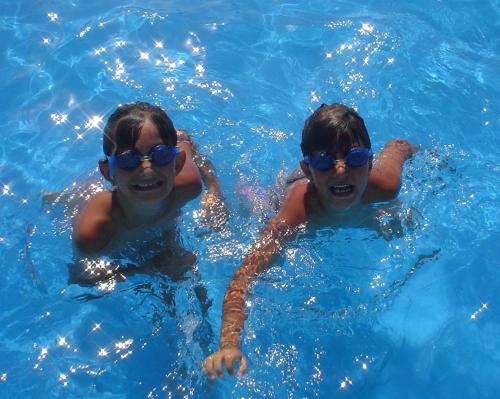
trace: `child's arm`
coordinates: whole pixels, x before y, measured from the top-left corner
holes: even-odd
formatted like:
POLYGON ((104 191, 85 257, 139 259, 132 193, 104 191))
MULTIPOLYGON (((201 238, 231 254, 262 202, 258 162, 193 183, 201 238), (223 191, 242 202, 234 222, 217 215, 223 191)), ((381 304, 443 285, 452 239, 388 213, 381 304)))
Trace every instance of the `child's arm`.
POLYGON ((283 247, 287 240, 293 236, 296 227, 305 221, 305 211, 304 196, 306 187, 303 181, 295 183, 291 188, 280 211, 266 226, 260 236, 254 244, 233 277, 224 295, 222 323, 219 350, 206 358, 204 362, 204 367, 210 378, 214 379, 216 375, 223 376, 223 362, 229 373, 233 375, 233 367, 235 362, 241 363, 236 375, 242 375, 247 367, 246 359, 240 349, 240 335, 243 329, 246 316, 244 310, 245 296, 249 291, 250 283, 261 273, 270 268, 274 259, 283 247))
POLYGON ((112 193, 108 191, 103 191, 92 196, 87 202, 80 213, 75 219, 73 230, 73 241, 77 249, 83 253, 95 253, 104 249, 114 236, 116 230, 112 218, 111 211, 112 193))
POLYGON ((180 148, 188 147, 192 160, 192 164, 199 174, 206 187, 206 191, 202 195, 201 201, 202 207, 202 220, 213 227, 221 227, 228 219, 227 210, 220 188, 219 182, 216 176, 214 167, 212 163, 206 156, 199 154, 196 145, 186 131, 178 130, 178 136, 179 146, 184 145, 180 148))
POLYGON ((401 186, 401 173, 404 162, 410 158, 416 151, 415 147, 405 140, 391 140, 385 144, 378 157, 371 171, 369 176, 367 189, 362 199, 366 202, 371 202, 389 200, 395 198, 401 186))

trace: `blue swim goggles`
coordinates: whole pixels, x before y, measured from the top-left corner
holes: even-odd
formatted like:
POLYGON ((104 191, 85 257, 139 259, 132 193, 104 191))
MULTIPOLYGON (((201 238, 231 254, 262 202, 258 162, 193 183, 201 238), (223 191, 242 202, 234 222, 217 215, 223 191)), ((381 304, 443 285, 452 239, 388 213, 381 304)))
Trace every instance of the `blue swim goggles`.
POLYGON ((360 147, 354 147, 346 155, 344 159, 339 160, 335 159, 332 155, 326 152, 314 152, 304 157, 305 163, 320 171, 328 171, 338 162, 343 161, 348 167, 357 168, 366 164, 373 153, 372 153, 371 149, 360 147))
POLYGON ((141 164, 143 160, 148 160, 155 166, 159 167, 164 166, 171 162, 180 151, 179 147, 161 144, 155 146, 149 151, 148 155, 144 156, 134 149, 126 151, 122 153, 109 156, 107 158, 110 168, 111 173, 112 175, 116 166, 121 169, 130 171, 136 168, 141 164))

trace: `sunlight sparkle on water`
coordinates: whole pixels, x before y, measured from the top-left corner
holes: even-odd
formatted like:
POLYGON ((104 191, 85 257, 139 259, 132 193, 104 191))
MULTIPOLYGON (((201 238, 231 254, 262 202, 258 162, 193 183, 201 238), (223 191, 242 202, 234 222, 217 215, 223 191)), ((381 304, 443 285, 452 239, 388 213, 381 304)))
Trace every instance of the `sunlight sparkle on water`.
POLYGON ((85 128, 88 129, 94 128, 101 129, 101 125, 103 120, 103 117, 99 115, 93 115, 87 120, 85 124, 85 128))
POLYGON ((198 75, 203 75, 205 71, 205 69, 202 64, 200 64, 196 65, 196 68, 195 68, 198 75))
POLYGON ((61 113, 52 113, 50 116, 51 120, 57 125, 67 122, 67 114, 61 113))
POLYGON ((61 373, 59 376, 59 382, 60 380, 63 384, 63 386, 67 386, 68 385, 67 376, 66 374, 61 373))
POLYGON ((115 348, 116 346, 117 351, 124 350, 128 349, 132 344, 133 343, 133 339, 129 338, 119 342, 115 343, 115 348))
POLYGON ((48 355, 48 349, 46 348, 41 348, 40 352, 37 358, 37 362, 33 367, 34 369, 38 369, 40 365, 40 364, 48 355))
POLYGON ((57 343, 58 341, 58 346, 62 346, 68 348, 70 348, 70 346, 67 342, 65 337, 59 337, 57 343))
POLYGON ((133 352, 130 348, 134 341, 130 338, 115 343, 115 350, 116 354, 120 355, 120 359, 124 359, 131 355, 133 352))
POLYGON ((476 320, 480 314, 484 312, 484 311, 488 309, 488 305, 487 303, 483 303, 481 307, 477 310, 473 312, 470 316, 471 321, 472 320, 476 320))
POLYGON ((320 100, 320 98, 315 91, 311 91, 310 95, 311 99, 310 98, 311 102, 319 102, 320 100))
POLYGON ((363 23, 361 27, 358 32, 363 35, 367 35, 368 34, 373 33, 374 29, 375 28, 371 25, 367 23, 363 23))
POLYGON ((76 35, 78 36, 76 37, 83 38, 91 29, 90 27, 86 27, 76 35))
POLYGON ((58 19, 58 14, 54 12, 49 12, 47 15, 49 18, 51 22, 56 22, 58 19))
POLYGON ((347 389, 351 384, 352 386, 352 381, 347 377, 345 377, 343 381, 340 382, 340 388, 343 389, 347 389))
POLYGON ((109 356, 108 355, 108 351, 104 348, 100 348, 98 352, 98 356, 103 357, 109 356))
POLYGON ((99 48, 94 50, 94 55, 98 56, 105 52, 106 52, 106 48, 104 47, 99 48))

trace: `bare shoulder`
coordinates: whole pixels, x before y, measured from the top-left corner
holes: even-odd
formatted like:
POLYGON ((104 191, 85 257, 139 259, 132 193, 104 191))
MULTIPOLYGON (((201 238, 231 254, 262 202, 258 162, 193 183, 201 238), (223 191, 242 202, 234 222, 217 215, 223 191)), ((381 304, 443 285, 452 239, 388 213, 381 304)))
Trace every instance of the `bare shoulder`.
POLYGON ((116 224, 113 219, 113 194, 109 191, 103 191, 92 196, 86 203, 80 213, 75 219, 73 230, 73 239, 74 243, 79 250, 85 253, 91 253, 100 251, 109 243, 116 231, 116 224))
POLYGON ((202 180, 198 169, 194 162, 193 157, 196 148, 189 134, 184 129, 177 129, 178 148, 180 148, 184 155, 180 154, 180 160, 182 157, 182 166, 180 170, 178 170, 175 179, 175 188, 177 192, 177 198, 182 203, 186 202, 196 197, 201 193, 202 187, 202 180))
POLYGON ((309 180, 304 178, 296 181, 289 186, 286 191, 283 203, 278 213, 274 218, 283 221, 289 226, 293 227, 305 222, 307 218, 307 203, 309 192, 309 180))
POLYGON ((372 202, 388 200, 395 198, 399 191, 401 184, 401 174, 404 162, 410 158, 419 149, 406 140, 400 139, 396 139, 390 141, 385 144, 371 170, 368 180, 368 185, 363 198, 363 202, 372 202))
POLYGON ((188 133, 185 129, 176 129, 177 134, 177 138, 179 142, 185 142, 192 143, 192 140, 188 133))

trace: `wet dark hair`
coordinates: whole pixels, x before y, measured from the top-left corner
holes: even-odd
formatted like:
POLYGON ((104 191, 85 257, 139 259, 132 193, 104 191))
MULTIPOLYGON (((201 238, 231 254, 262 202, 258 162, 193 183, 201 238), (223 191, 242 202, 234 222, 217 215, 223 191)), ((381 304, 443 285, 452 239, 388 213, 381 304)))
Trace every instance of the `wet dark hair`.
POLYGON ((371 142, 365 125, 363 120, 355 110, 339 103, 328 105, 323 103, 305 122, 302 134, 301 149, 304 156, 305 156, 317 151, 328 151, 346 153, 353 145, 361 145, 367 148, 371 148, 371 142))
POLYGON ((139 137, 144 122, 149 119, 157 127, 160 137, 166 144, 174 146, 177 144, 177 137, 176 130, 171 120, 161 108, 145 102, 138 102, 119 106, 109 118, 104 130, 103 141, 103 148, 104 154, 108 156, 113 154, 119 149, 126 149, 133 148, 139 137))

